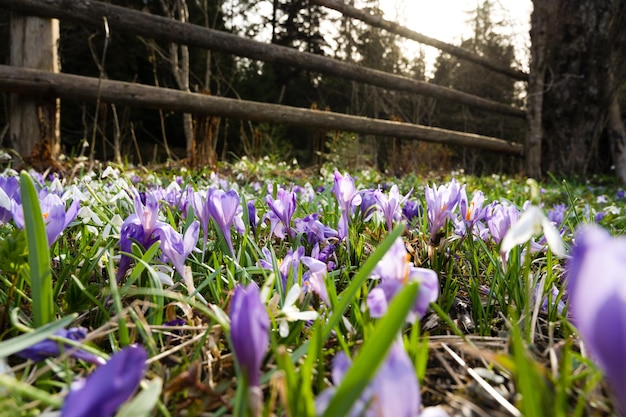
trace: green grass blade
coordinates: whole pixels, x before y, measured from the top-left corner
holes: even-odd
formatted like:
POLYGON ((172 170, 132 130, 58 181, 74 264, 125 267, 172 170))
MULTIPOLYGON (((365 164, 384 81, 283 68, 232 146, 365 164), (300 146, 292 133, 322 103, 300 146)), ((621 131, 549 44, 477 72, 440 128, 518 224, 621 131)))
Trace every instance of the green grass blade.
POLYGON ((386 315, 380 320, 370 338, 366 341, 350 367, 322 417, 333 417, 346 416, 354 403, 359 397, 386 357, 387 352, 405 323, 406 316, 413 306, 418 293, 418 283, 410 283, 395 296, 386 315))
POLYGON ((5 374, 0 374, 0 387, 1 387, 7 390, 11 393, 11 397, 15 398, 23 397, 38 401, 49 406, 56 408, 61 408, 62 404, 62 400, 58 397, 54 396, 47 392, 32 385, 14 378, 5 374))
POLYGON ((52 277, 49 249, 47 235, 43 217, 39 203, 37 191, 34 183, 28 172, 22 171, 20 175, 20 188, 24 217, 24 224, 27 240, 32 300, 33 319, 35 327, 40 327, 54 319, 52 277))
POLYGON ((73 314, 46 324, 38 328, 34 331, 17 336, 5 341, 0 342, 0 357, 7 357, 46 339, 59 330, 69 325, 72 321, 76 319, 77 314, 73 314))

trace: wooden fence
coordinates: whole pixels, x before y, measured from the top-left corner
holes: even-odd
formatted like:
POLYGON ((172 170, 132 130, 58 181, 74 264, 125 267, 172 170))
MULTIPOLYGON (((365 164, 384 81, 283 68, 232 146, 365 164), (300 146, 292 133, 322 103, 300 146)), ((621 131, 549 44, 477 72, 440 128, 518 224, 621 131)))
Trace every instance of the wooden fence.
MULTIPOLYGON (((21 95, 99 101, 154 108, 173 111, 275 123, 283 123, 327 129, 405 138, 448 144, 455 144, 520 156, 524 155, 524 145, 502 139, 412 124, 270 104, 224 98, 135 84, 0 65, 0 90, 21 95)), ((189 46, 198 47, 271 63, 277 63, 373 85, 387 89, 407 92, 443 100, 450 100, 476 108, 516 118, 526 118, 524 110, 447 88, 276 45, 263 43, 231 34, 97 1, 85 0, 0 0, 0 7, 25 15, 66 20, 90 26, 102 27, 104 19, 111 30, 189 46)), ((490 61, 461 49, 421 35, 382 19, 369 15, 335 0, 309 0, 312 2, 339 10, 346 15, 424 43, 435 46, 449 53, 520 80, 527 80, 527 75, 490 61)))

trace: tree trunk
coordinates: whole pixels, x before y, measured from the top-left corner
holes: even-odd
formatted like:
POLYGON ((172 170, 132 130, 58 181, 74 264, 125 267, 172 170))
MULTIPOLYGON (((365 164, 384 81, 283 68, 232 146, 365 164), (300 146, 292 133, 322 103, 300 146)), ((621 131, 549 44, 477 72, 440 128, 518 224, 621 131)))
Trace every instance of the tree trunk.
MULTIPOLYGON (((53 158, 59 152, 60 136, 60 106, 59 101, 56 97, 18 95, 14 94, 11 97, 10 133, 11 146, 25 159, 31 157, 47 159, 44 161, 28 161, 32 163, 40 162, 44 165, 48 165, 48 159, 53 158), (48 156, 43 158, 40 154, 48 156)), ((14 13, 11 16, 11 47, 10 62, 12 66, 30 68, 59 73, 59 63, 57 49, 59 38, 59 20, 53 19, 25 16, 14 13)))
POLYGON ((607 131, 611 147, 613 157, 613 161, 615 169, 615 173, 622 182, 626 184, 626 130, 621 115, 619 102, 616 96, 612 102, 609 115, 608 127, 607 131))
MULTIPOLYGON (((529 89, 528 111, 530 126, 528 141, 528 151, 533 163, 537 163, 534 152, 541 143, 541 172, 549 171, 563 175, 583 175, 607 170, 611 164, 607 137, 604 133, 609 119, 610 108, 615 96, 618 86, 623 79, 624 42, 626 38, 626 3, 621 0, 551 0, 533 0, 535 8, 531 18, 532 67, 529 89)), ((529 174, 536 175, 529 159, 527 166, 529 174)))
POLYGON ((527 113, 528 129, 525 147, 525 161, 526 173, 529 177, 540 178, 542 174, 541 148, 543 135, 542 116, 544 84, 546 69, 546 49, 548 26, 549 26, 547 18, 550 12, 545 9, 554 3, 542 2, 538 2, 535 6, 533 11, 532 18, 533 24, 531 28, 532 48, 533 55, 530 65, 530 73, 527 90, 528 99, 527 104, 527 113))

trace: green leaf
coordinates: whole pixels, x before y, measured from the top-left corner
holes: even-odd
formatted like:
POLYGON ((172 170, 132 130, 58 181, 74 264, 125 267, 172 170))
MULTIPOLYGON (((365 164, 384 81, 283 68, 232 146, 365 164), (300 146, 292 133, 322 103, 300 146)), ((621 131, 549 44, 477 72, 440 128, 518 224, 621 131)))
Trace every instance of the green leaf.
POLYGON ((49 249, 47 235, 43 217, 39 203, 37 191, 34 183, 28 172, 22 171, 20 175, 20 191, 24 215, 24 227, 26 234, 29 255, 30 279, 32 298, 33 319, 35 327, 39 327, 54 320, 52 277, 49 249))
POLYGON ((156 255, 158 250, 160 249, 160 241, 156 241, 142 254, 140 249, 138 245, 134 243, 131 245, 132 253, 121 252, 123 256, 124 255, 134 259, 137 263, 134 268, 132 272, 126 280, 126 286, 128 287, 136 281, 143 272, 145 268, 149 268, 149 264, 156 255))
POLYGON ((407 315, 413 306, 418 293, 418 283, 410 283, 394 297, 386 314, 377 324, 370 338, 366 341, 342 380, 322 417, 338 417, 348 415, 349 411, 362 392, 373 377, 384 360, 391 345, 404 325, 407 315))
POLYGON ((117 413, 116 417, 148 417, 157 403, 162 390, 163 381, 160 377, 156 377, 147 383, 143 390, 130 401, 123 406, 121 410, 117 413))
POLYGON ((18 336, 12 338, 6 341, 0 342, 0 357, 6 357, 16 353, 44 340, 51 336, 59 330, 69 325, 72 321, 76 319, 77 314, 73 314, 63 318, 44 325, 31 332, 18 336))

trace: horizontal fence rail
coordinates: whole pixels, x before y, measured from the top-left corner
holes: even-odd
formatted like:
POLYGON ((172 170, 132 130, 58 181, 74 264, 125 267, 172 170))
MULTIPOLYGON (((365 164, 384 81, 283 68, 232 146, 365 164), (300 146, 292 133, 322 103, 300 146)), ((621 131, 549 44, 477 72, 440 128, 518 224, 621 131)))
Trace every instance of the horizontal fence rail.
POLYGON ((495 72, 506 75, 520 81, 528 81, 528 74, 522 71, 515 69, 453 45, 441 41, 424 35, 390 21, 383 19, 382 17, 373 15, 365 11, 349 5, 340 0, 309 0, 311 3, 336 10, 348 17, 360 20, 372 26, 380 28, 399 35, 405 38, 424 44, 435 47, 456 57, 478 64, 495 72))
POLYGON ((91 0, 0 0, 0 6, 24 14, 51 18, 66 19, 79 23, 98 27, 102 27, 105 16, 111 31, 117 31, 180 44, 218 51, 266 62, 285 64, 311 71, 369 84, 387 89, 407 92, 439 99, 452 101, 484 110, 519 118, 526 118, 525 111, 508 105, 432 84, 355 65, 277 45, 263 43, 235 35, 150 14, 139 11, 91 0))
POLYGON ((13 93, 94 101, 100 100, 106 102, 167 110, 186 113, 204 114, 263 122, 283 123, 318 128, 419 140, 444 144, 468 146, 496 152, 518 156, 523 156, 524 149, 521 144, 490 137, 412 124, 382 120, 322 111, 211 96, 158 87, 65 74, 56 74, 44 71, 0 65, 0 90, 13 93))

